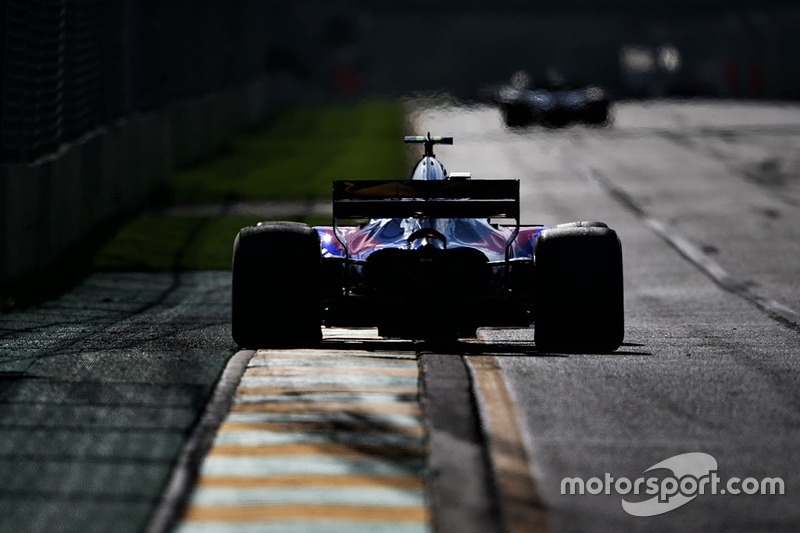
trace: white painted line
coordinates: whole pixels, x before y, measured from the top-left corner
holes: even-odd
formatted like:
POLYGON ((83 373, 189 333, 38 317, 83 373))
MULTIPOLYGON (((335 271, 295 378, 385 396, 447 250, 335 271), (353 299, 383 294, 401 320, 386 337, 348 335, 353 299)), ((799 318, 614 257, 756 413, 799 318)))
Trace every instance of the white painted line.
POLYGON ((235 523, 231 522, 183 522, 176 533, 313 533, 317 532, 332 533, 428 533, 430 530, 427 524, 421 524, 410 522, 342 521, 315 521, 311 518, 304 521, 260 521, 235 523))
POLYGON ((192 505, 199 506, 226 505, 278 505, 282 504, 365 505, 394 506, 402 507, 409 506, 422 506, 426 504, 426 495, 424 489, 373 486, 365 487, 337 487, 333 490, 329 487, 288 486, 286 487, 200 487, 192 495, 192 505))
POLYGON ((298 357, 302 358, 309 357, 326 357, 335 358, 343 356, 348 357, 384 358, 388 360, 398 359, 411 360, 417 360, 416 354, 411 352, 375 351, 351 351, 329 350, 274 350, 259 350, 256 354, 253 360, 265 359, 270 360, 274 360, 273 356, 292 357, 298 357))
POLYGON ((351 445, 359 445, 419 446, 424 443, 424 437, 399 433, 357 432, 347 432, 326 430, 321 432, 294 431, 238 430, 226 430, 218 433, 214 441, 215 446, 220 445, 233 444, 249 446, 258 446, 303 443, 333 443, 351 445))
POLYGON ((354 328, 346 328, 333 327, 329 328, 323 328, 323 334, 327 336, 343 335, 352 336, 363 336, 378 337, 378 329, 374 327, 354 328))
POLYGON ((800 313, 775 300, 761 296, 745 285, 734 278, 721 266, 712 259, 699 248, 677 233, 675 229, 663 222, 646 215, 642 220, 656 233, 670 244, 686 258, 704 272, 714 281, 723 288, 751 302, 763 311, 787 325, 796 328, 800 328, 800 313))
POLYGON ((292 474, 297 475, 346 475, 350 474, 363 475, 418 475, 424 467, 424 459, 407 459, 389 460, 384 457, 374 459, 370 458, 346 458, 338 457, 298 455, 276 456, 264 456, 255 461, 249 456, 216 456, 212 455, 205 458, 201 471, 203 476, 283 476, 292 474))
POLYGON ((253 359, 248 366, 249 368, 258 367, 292 366, 315 367, 344 366, 380 367, 401 368, 416 368, 417 364, 415 360, 388 360, 384 361, 366 360, 339 359, 332 357, 319 357, 303 359, 299 358, 288 359, 282 358, 281 359, 275 358, 272 359, 266 358, 253 359))
POLYGON ((297 413, 235 413, 229 413, 225 421, 232 423, 258 423, 263 422, 270 423, 279 422, 296 423, 317 423, 322 422, 345 423, 357 423, 396 426, 417 426, 421 424, 421 417, 416 415, 400 414, 355 414, 343 412, 297 413))
POLYGON ((723 289, 750 302, 774 319, 796 331, 800 331, 800 313, 782 303, 759 294, 727 272, 724 268, 669 224, 652 216, 630 195, 600 172, 563 154, 560 154, 566 165, 570 166, 598 185, 613 198, 632 212, 646 225, 702 272, 723 289))
POLYGON ((419 399, 418 395, 414 394, 359 393, 346 392, 313 392, 309 393, 301 393, 288 395, 284 394, 237 394, 234 398, 234 403, 275 402, 298 402, 302 401, 325 402, 367 402, 388 403, 405 402, 418 403, 419 399))
POLYGON ((241 380, 241 387, 292 385, 296 386, 319 385, 357 385, 367 383, 376 386, 385 386, 398 385, 413 386, 418 383, 418 377, 412 376, 383 376, 377 375, 367 376, 331 375, 306 375, 302 376, 244 376, 241 380))

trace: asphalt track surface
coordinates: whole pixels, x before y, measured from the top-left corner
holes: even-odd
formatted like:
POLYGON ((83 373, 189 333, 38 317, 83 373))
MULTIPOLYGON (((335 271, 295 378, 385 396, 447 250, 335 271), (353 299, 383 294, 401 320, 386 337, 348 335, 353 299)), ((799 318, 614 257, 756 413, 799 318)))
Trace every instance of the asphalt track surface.
MULTIPOLYGON (((556 531, 787 531, 800 529, 800 510, 793 495, 800 490, 798 475, 800 335, 796 314, 800 307, 800 212, 797 201, 800 190, 800 110, 795 105, 654 103, 618 105, 614 127, 604 131, 586 128, 505 130, 491 110, 426 109, 417 120, 423 130, 456 135, 456 145, 437 150, 450 171, 469 170, 474 177, 519 178, 522 183, 523 221, 548 225, 575 220, 603 220, 618 231, 623 245, 625 269, 626 334, 624 347, 610 355, 511 354, 497 358, 517 411, 533 476, 546 504, 549 528, 556 531), (634 517, 622 510, 620 494, 561 495, 561 482, 565 477, 604 478, 605 473, 634 480, 658 462, 688 452, 703 452, 716 458, 721 479, 781 477, 785 483, 785 495, 700 495, 680 508, 655 517, 634 517)), ((507 332, 506 340, 520 340, 519 332, 507 332)))
POLYGON ((65 295, 37 307, 0 316, 0 524, 1 531, 143 531, 156 508, 179 455, 222 370, 236 349, 229 337, 229 277, 220 273, 192 273, 184 274, 117 274, 92 276, 65 295))
MULTIPOLYGON (((482 344, 423 350, 420 356, 435 520, 443 531, 515 531, 788 531, 800 529, 800 510, 797 506, 800 427, 798 384, 800 285, 800 107, 772 103, 620 103, 613 127, 505 130, 496 111, 486 108, 426 108, 415 117, 421 132, 455 136, 455 145, 436 149, 449 171, 471 171, 475 178, 519 178, 522 183, 523 222, 549 225, 576 220, 603 220, 618 231, 623 244, 625 266, 626 344, 614 354, 548 354, 535 351, 530 330, 484 330, 482 344), (620 494, 560 494, 565 477, 637 479, 658 462, 693 451, 715 457, 721 479, 781 477, 785 495, 699 495, 681 507, 657 516, 637 517, 623 511, 620 494)), ((0 316, 0 531, 141 531, 147 527, 220 376, 236 349, 229 337, 229 273, 207 272, 176 274, 112 274, 91 276, 65 295, 35 308, 0 316)))

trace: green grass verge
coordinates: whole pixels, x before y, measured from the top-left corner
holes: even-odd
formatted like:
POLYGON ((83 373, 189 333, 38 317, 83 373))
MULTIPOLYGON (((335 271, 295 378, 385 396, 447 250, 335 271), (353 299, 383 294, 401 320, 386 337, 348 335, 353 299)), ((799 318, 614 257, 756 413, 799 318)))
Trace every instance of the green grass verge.
MULTIPOLYGON (((242 227, 254 224, 265 219, 250 216, 199 217, 167 216, 146 214, 135 219, 121 229, 116 236, 95 254, 91 267, 96 271, 173 271, 196 270, 227 270, 231 268, 232 248, 234 238, 242 227)), ((296 218, 291 219, 315 225, 323 225, 331 222, 324 217, 296 218)))
MULTIPOLYGON (((367 100, 347 104, 284 109, 259 128, 231 139, 222 151, 195 165, 177 172, 168 186, 157 195, 162 203, 187 204, 212 203, 236 200, 256 200, 329 198, 334 179, 403 178, 409 173, 407 150, 401 139, 407 133, 403 107, 398 101, 367 100)), ((42 273, 0 287, 0 312, 37 303, 68 287, 73 280, 90 271, 169 271, 230 268, 233 241, 239 229, 266 218, 234 216, 206 217, 180 217, 149 212, 130 219, 119 218, 104 224, 42 273)), ((295 218, 313 225, 330 224, 328 218, 305 219, 295 218)))
POLYGON ((286 109, 278 113, 266 124, 255 131, 233 138, 219 156, 177 173, 172 181, 171 197, 176 204, 201 203, 228 200, 249 200, 329 198, 332 180, 362 178, 396 178, 406 176, 406 151, 401 140, 405 133, 403 107, 395 101, 371 100, 348 105, 286 109))
MULTIPOLYGON (((232 139, 221 154, 175 174, 166 196, 176 204, 210 203, 237 200, 256 200, 329 198, 332 180, 354 178, 403 178, 409 173, 407 151, 401 139, 405 133, 405 118, 401 103, 393 101, 374 100, 334 106, 317 106, 283 110, 260 128, 232 139)), ((233 241, 240 228, 255 223, 265 218, 234 216, 206 217, 189 217, 144 213, 126 224, 93 258, 92 269, 96 271, 168 271, 230 268, 233 241)), ((331 224, 328 218, 294 219, 316 225, 331 224)))

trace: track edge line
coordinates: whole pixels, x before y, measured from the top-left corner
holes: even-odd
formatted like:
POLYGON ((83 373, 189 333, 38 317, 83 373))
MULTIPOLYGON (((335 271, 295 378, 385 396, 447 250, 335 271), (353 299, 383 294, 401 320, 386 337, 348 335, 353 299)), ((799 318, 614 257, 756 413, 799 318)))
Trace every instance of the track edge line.
POLYGON ((498 494, 505 527, 511 533, 549 533, 552 529, 549 508, 544 500, 541 485, 531 470, 531 457, 523 439, 512 397, 505 383, 502 370, 494 356, 489 355, 465 356, 470 375, 477 393, 477 401, 481 427, 486 439, 491 469, 498 494), (491 390, 500 397, 490 398, 491 390))
POLYGON ((242 350, 235 353, 228 361, 204 410, 194 426, 180 453, 158 505, 144 531, 148 533, 160 533, 171 531, 179 519, 196 480, 200 466, 218 430, 229 410, 234 394, 251 358, 255 355, 255 350, 242 350))
MULTIPOLYGON (((581 169, 596 184, 620 204, 627 208, 658 236, 677 251, 688 261, 708 277, 722 289, 751 303, 774 320, 792 330, 800 334, 800 313, 780 302, 763 296, 752 290, 732 276, 723 267, 666 222, 650 215, 634 200, 632 196, 611 181, 596 169, 587 166, 581 169)), ((579 165, 573 161, 572 165, 579 165)))

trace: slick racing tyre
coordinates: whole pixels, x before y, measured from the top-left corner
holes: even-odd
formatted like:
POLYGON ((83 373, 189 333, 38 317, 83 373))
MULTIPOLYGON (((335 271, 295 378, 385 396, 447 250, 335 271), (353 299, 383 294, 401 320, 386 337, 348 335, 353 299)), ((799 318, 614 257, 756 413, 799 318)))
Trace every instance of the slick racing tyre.
POLYGON ((258 225, 243 228, 235 238, 233 254, 232 303, 232 335, 235 342, 243 347, 255 349, 277 346, 284 347, 298 347, 318 344, 321 340, 321 319, 319 282, 321 265, 319 236, 316 231, 305 224, 289 222, 263 222, 258 225))
POLYGON ((573 223, 541 231, 537 237, 534 250, 534 296, 535 344, 540 351, 606 353, 615 350, 622 344, 624 332, 622 255, 620 242, 615 232, 601 223, 573 223))
POLYGON ((577 221, 575 222, 565 223, 557 225, 556 228, 584 227, 596 227, 605 228, 609 227, 605 223, 596 221, 577 221))

